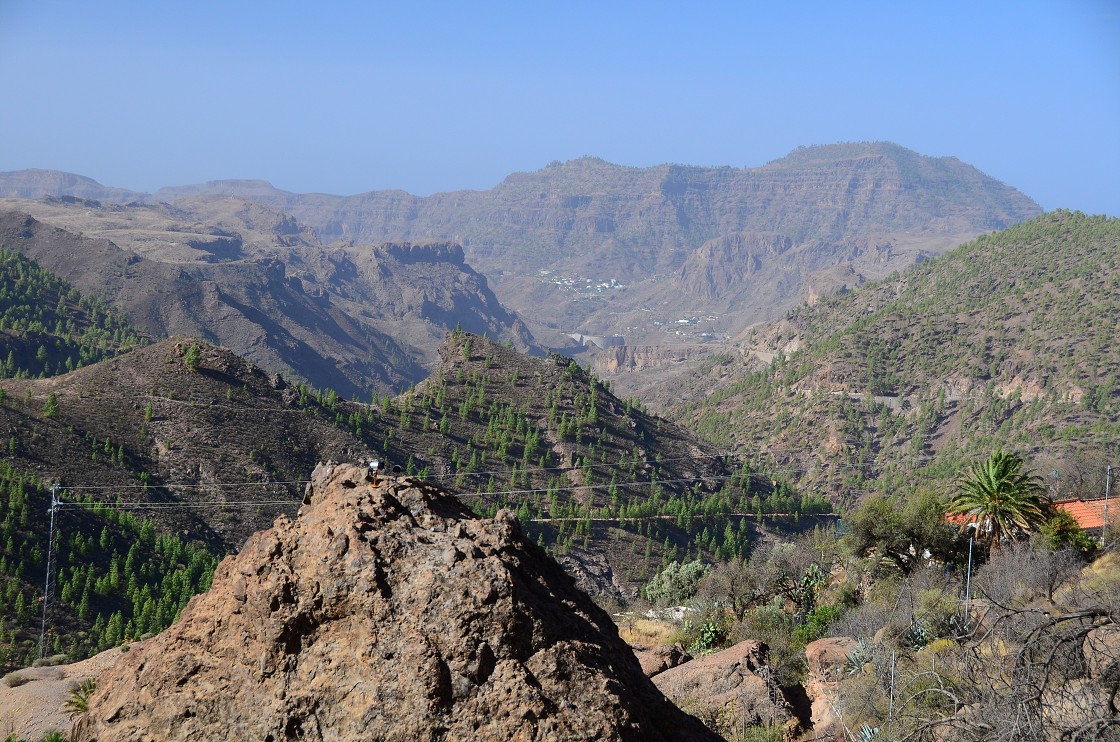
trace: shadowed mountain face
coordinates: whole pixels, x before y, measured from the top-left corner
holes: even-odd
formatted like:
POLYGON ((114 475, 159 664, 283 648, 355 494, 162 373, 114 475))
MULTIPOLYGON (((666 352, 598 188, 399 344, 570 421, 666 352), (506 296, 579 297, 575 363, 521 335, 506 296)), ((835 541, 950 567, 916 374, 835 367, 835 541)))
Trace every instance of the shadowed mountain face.
POLYGON ((471 263, 491 278, 502 301, 531 319, 538 335, 549 327, 593 334, 621 333, 630 342, 661 344, 710 339, 705 334, 734 335, 753 322, 777 318, 807 294, 806 284, 815 273, 842 265, 872 281, 909 266, 922 257, 939 254, 981 233, 1002 228, 1039 214, 1041 208, 1021 194, 953 158, 928 158, 891 144, 855 144, 801 149, 761 168, 705 168, 667 165, 639 170, 585 158, 511 176, 490 191, 447 193, 421 198, 387 190, 342 198, 263 191, 260 184, 217 183, 207 189, 234 192, 293 214, 323 238, 368 241, 448 237, 461 242, 471 263), (664 331, 678 319, 696 316, 699 321, 680 333, 664 331), (730 243, 746 246, 738 250, 718 249, 730 243))
MULTIPOLYGON (((321 240, 366 243, 409 240, 451 240, 463 245, 467 261, 490 278, 501 301, 527 318, 535 334, 556 330, 594 335, 624 334, 628 342, 652 344, 702 342, 737 333, 753 322, 778 317, 808 294, 814 275, 842 270, 873 281, 983 233, 1018 223, 1042 212, 1031 199, 954 158, 929 158, 890 143, 859 143, 803 148, 760 168, 708 168, 667 165, 649 168, 622 167, 592 158, 553 164, 537 172, 514 174, 489 191, 463 191, 418 197, 399 191, 379 191, 345 197, 280 191, 261 181, 216 181, 202 185, 160 189, 150 200, 171 200, 203 194, 237 196, 284 211, 313 229, 321 240), (686 329, 672 326, 681 318, 696 318, 686 329)), ((18 187, 0 177, 0 193, 30 194, 25 173, 18 187)))
POLYGON ((531 334, 495 298, 484 279, 465 263, 460 247, 445 243, 321 248, 314 234, 287 215, 242 199, 207 197, 181 200, 177 205, 107 205, 68 197, 3 203, 22 211, 0 212, 0 238, 4 247, 30 257, 86 293, 102 296, 123 310, 133 324, 153 336, 190 335, 226 345, 267 370, 334 389, 346 396, 367 394, 370 389, 399 389, 421 379, 437 361, 436 349, 444 334, 456 325, 510 341, 522 349, 534 348, 531 334))

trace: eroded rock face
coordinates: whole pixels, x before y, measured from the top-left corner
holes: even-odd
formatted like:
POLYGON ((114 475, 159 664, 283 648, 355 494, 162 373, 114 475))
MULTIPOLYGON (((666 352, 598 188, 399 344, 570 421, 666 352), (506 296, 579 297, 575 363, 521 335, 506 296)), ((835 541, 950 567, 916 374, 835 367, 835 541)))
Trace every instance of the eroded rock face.
POLYGON ((813 641, 806 645, 806 658, 809 672, 823 680, 832 680, 837 674, 841 673, 848 661, 848 657, 859 645, 858 641, 850 637, 828 637, 813 641))
POLYGON ((850 637, 829 637, 810 642, 806 647, 806 659, 810 674, 805 685, 806 695, 811 705, 811 715, 812 739, 821 742, 843 742, 848 739, 848 734, 841 718, 836 714, 834 702, 838 693, 836 680, 843 674, 849 656, 858 646, 858 641, 850 637))
POLYGON ((87 715, 74 726, 75 740, 322 739, 444 740, 716 739, 696 720, 670 704, 647 679, 608 618, 548 557, 522 537, 511 513, 489 520, 474 518, 453 496, 416 480, 402 478, 371 485, 364 469, 319 465, 300 515, 250 537, 240 554, 221 562, 210 593, 193 598, 178 622, 161 635, 136 646, 101 678, 87 715))

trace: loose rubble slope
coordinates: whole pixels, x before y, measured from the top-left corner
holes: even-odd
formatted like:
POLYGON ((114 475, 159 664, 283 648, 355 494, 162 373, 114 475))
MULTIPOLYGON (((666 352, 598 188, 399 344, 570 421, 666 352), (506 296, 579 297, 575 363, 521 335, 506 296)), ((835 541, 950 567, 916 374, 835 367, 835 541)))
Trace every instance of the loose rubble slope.
POLYGON ((133 647, 100 681, 86 714, 74 727, 75 740, 320 739, 444 740, 717 739, 694 718, 674 707, 648 680, 609 619, 545 553, 522 537, 513 515, 505 510, 492 520, 476 518, 447 492, 411 478, 383 480, 374 487, 365 470, 352 466, 319 465, 296 521, 280 517, 273 528, 252 536, 239 554, 220 564, 211 591, 192 600, 177 623, 161 635, 133 647))

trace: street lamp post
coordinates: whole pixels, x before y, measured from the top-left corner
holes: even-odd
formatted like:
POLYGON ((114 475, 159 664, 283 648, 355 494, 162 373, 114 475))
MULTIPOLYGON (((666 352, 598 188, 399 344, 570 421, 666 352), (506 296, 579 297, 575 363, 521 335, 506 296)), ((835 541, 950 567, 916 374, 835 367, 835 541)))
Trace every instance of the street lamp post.
POLYGON ((966 591, 964 609, 964 627, 966 635, 970 633, 971 621, 970 605, 971 593, 971 572, 973 556, 973 545, 976 532, 979 526, 978 522, 968 523, 966 527, 969 532, 969 544, 968 559, 966 573, 966 591))

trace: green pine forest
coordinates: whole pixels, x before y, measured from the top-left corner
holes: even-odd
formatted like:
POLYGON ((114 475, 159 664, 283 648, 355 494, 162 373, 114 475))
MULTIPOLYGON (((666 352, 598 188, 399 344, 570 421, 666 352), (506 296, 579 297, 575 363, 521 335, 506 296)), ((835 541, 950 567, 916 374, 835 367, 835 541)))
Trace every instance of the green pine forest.
MULTIPOLYGON (((1088 452, 1115 453, 1120 434, 1120 347, 1115 340, 1120 313, 1120 219, 1058 210, 979 239, 897 276, 793 310, 784 322, 755 333, 750 342, 780 353, 764 370, 731 374, 732 382, 705 399, 677 406, 669 416, 723 447, 752 454, 796 484, 846 500, 873 491, 906 491, 951 480, 967 463, 1000 447, 1013 449, 1062 475, 1088 452)), ((720 364, 735 369, 735 360, 726 355, 712 360, 699 376, 720 364)))
POLYGON ((71 497, 63 490, 65 504, 56 514, 54 586, 44 645, 40 648, 49 520, 45 516, 52 498, 43 483, 15 472, 9 462, 0 462, 0 672, 29 665, 41 656, 62 655, 77 660, 122 643, 161 631, 172 623, 191 596, 208 588, 218 560, 206 551, 182 542, 179 538, 159 533, 153 522, 89 498, 71 497))
POLYGON ((608 540, 633 552, 627 579, 643 582, 672 560, 696 557, 723 559, 748 555, 754 532, 750 526, 779 515, 794 520, 833 512, 828 498, 795 492, 787 482, 773 480, 743 463, 733 468, 713 449, 699 457, 674 455, 667 424, 645 411, 637 400, 619 400, 610 393, 609 385, 566 357, 554 356, 539 362, 484 338, 455 330, 444 344, 445 362, 431 378, 395 397, 374 395, 369 403, 341 400, 332 391, 318 392, 300 386, 299 404, 347 429, 391 460, 399 461, 405 473, 436 481, 455 492, 464 493, 474 510, 487 518, 502 508, 513 509, 538 544, 559 556, 580 545, 585 551, 608 540))
POLYGON ((0 248, 0 332, 6 352, 0 356, 0 378, 38 378, 63 373, 113 356, 144 341, 142 336, 127 324, 120 315, 101 302, 81 294, 69 284, 25 257, 0 248))

